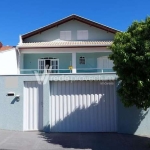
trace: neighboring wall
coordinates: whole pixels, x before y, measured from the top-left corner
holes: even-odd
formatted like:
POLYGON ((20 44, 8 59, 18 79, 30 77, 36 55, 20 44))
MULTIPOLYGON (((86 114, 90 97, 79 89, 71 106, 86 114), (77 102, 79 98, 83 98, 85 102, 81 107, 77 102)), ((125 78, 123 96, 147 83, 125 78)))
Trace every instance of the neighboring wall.
POLYGON ((17 53, 15 49, 16 48, 11 48, 13 49, 1 51, 0 54, 0 75, 3 75, 6 74, 4 75, 8 74, 6 75, 11 74, 17 74, 17 69, 18 71, 17 66, 17 53))
POLYGON ((71 31, 71 40, 73 41, 77 41, 77 30, 88 30, 89 37, 88 40, 91 41, 100 41, 105 40, 103 41, 113 40, 114 38, 114 34, 97 28, 86 24, 78 21, 76 20, 72 20, 68 22, 53 28, 45 31, 33 36, 28 38, 24 40, 25 44, 27 42, 47 42, 56 40, 60 40, 60 31, 71 31))

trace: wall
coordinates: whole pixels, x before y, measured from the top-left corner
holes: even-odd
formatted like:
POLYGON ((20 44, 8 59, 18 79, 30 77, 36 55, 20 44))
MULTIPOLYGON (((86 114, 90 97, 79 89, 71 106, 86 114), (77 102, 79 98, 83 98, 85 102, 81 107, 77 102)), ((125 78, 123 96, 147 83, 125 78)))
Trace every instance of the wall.
MULTIPOLYGON (((36 81, 36 80, 35 76, 0 76, 0 116, 0 129, 12 130, 23 131, 23 93, 24 81, 36 81), (20 101, 17 101, 17 98, 16 100, 15 96, 10 97, 6 96, 8 92, 14 92, 16 95, 20 95, 20 101)), ((44 88, 43 86, 44 97, 43 99, 44 103, 43 107, 44 109, 43 120, 43 124, 46 125, 48 116, 46 113, 48 109, 49 90, 49 84, 47 83, 48 85, 45 84, 44 88)))
POLYGON ((11 76, 10 77, 8 76, 2 77, 4 76, 0 76, 0 115, 0 129, 17 130, 18 130, 22 131, 23 113, 23 100, 22 102, 23 96, 23 83, 19 78, 11 76), (15 94, 19 94, 21 96, 20 99, 21 99, 18 103, 13 95, 13 97, 10 97, 6 96, 8 92, 15 92, 15 94))
POLYGON ((50 54, 24 54, 23 58, 24 62, 24 67, 22 68, 27 69, 38 69, 38 59, 48 57, 56 58, 59 59, 59 69, 69 69, 67 68, 71 65, 69 64, 72 63, 72 54, 64 54, 62 53, 58 54, 54 53, 56 54, 52 54, 48 53, 50 54))
MULTIPOLYGON (((23 131, 23 89, 24 81, 36 81, 36 80, 35 76, 26 76, 22 75, 24 76, 0 76, 0 125, 0 129, 23 131), (15 99, 15 97, 8 97, 6 96, 7 92, 15 92, 15 93, 20 95, 20 100, 18 103, 15 99)), ((124 133, 140 135, 145 135, 150 136, 150 115, 149 108, 147 112, 146 112, 142 110, 138 110, 138 109, 134 107, 130 108, 125 108, 118 98, 118 102, 117 104, 118 110, 117 114, 118 114, 117 118, 118 122, 118 133, 124 133)), ((80 80, 78 79, 87 80, 116 80, 117 76, 114 74, 106 74, 90 75, 86 75, 82 74, 84 75, 54 75, 49 76, 48 81, 44 83, 43 92, 43 119, 44 131, 50 132, 49 131, 49 123, 50 125, 49 119, 49 80, 52 81, 57 80, 57 81, 66 79, 67 80, 80 80)))
MULTIPOLYGON (((56 53, 54 54, 48 53, 50 54, 22 54, 23 58, 24 64, 23 68, 26 69, 38 69, 38 60, 39 58, 48 57, 54 57, 59 59, 59 69, 68 69, 68 68, 70 64, 71 62, 72 64, 72 54, 70 53, 58 53, 60 54, 56 53)), ((109 52, 96 52, 92 53, 77 53, 76 56, 76 62, 77 66, 76 67, 81 69, 82 68, 97 68, 97 58, 104 56, 107 56, 111 53, 109 52), (79 64, 79 58, 82 56, 84 56, 86 60, 86 64, 85 65, 79 64)))
POLYGON ((148 109, 147 111, 141 110, 143 109, 138 109, 134 106, 135 107, 130 107, 128 108, 124 107, 124 106, 119 97, 117 98, 118 104, 118 133, 123 133, 146 136, 150 136, 150 109, 148 109))
MULTIPOLYGON (((37 81, 36 77, 33 75, 27 75, 29 76, 21 75, 22 76, 14 75, 15 76, 10 75, 0 76, 0 129, 10 130, 23 131, 23 93, 24 81, 37 81), (20 95, 20 101, 18 102, 15 98, 15 96, 10 97, 6 96, 8 92, 14 92, 16 96, 17 95, 20 95)), ((114 74, 107 75, 103 74, 103 75, 57 75, 50 75, 48 76, 48 80, 44 80, 43 93, 43 126, 45 127, 44 130, 45 131, 49 132, 49 106, 49 90, 50 92, 49 85, 49 81, 53 81, 58 80, 56 81, 73 80, 80 80, 78 79, 85 80, 109 80, 111 75, 111 79, 114 80, 116 79, 116 75, 114 74)), ((44 79, 47 79, 47 75, 46 78, 44 79)), ((42 76, 38 77, 41 78, 41 77, 42 76)))
POLYGON ((99 40, 97 41, 104 40, 113 40, 114 38, 114 34, 108 32, 94 27, 83 23, 76 20, 72 20, 68 22, 53 28, 45 31, 43 32, 28 38, 23 41, 26 42, 47 42, 56 40, 60 40, 60 31, 71 31, 72 33, 72 41, 76 41, 77 39, 77 30, 88 30, 89 32, 89 41, 94 41, 99 40))
MULTIPOLYGON (((76 61, 77 67, 76 65, 77 69, 81 69, 79 70, 77 71, 79 72, 85 71, 83 70, 81 68, 87 69, 90 68, 97 68, 97 58, 104 56, 110 56, 108 55, 112 53, 110 52, 96 52, 92 53, 77 53, 76 58, 77 58, 76 61), (85 64, 79 64, 79 58, 82 57, 80 56, 85 57, 85 62, 86 60, 85 64)), ((90 72, 94 71, 93 72, 97 71, 95 70, 84 70, 90 72)))
POLYGON ((0 75, 9 74, 17 74, 18 69, 17 66, 17 53, 15 49, 16 48, 11 48, 13 49, 7 50, 0 52, 0 75))

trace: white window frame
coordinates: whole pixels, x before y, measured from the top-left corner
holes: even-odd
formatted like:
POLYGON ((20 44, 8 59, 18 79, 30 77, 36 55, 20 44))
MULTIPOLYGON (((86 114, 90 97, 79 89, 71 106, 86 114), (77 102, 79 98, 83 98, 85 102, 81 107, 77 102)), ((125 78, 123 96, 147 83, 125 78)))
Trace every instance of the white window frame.
MULTIPOLYGON (((97 69, 112 69, 114 65, 113 66, 113 61, 108 58, 107 56, 105 56, 97 58, 99 59, 99 63, 101 63, 102 67, 101 67, 97 69), (107 62, 107 67, 104 67, 104 60, 108 61, 107 62)), ((97 63, 97 65, 98 65, 98 64, 97 63)))
POLYGON ((79 59, 79 63, 80 65, 85 65, 86 63, 86 59, 84 56, 80 56, 79 59), (80 63, 80 59, 84 59, 84 61, 85 63, 83 64, 84 63, 80 63))
POLYGON ((60 31, 60 40, 64 40, 69 41, 71 40, 71 34, 72 36, 71 31, 60 31))
MULTIPOLYGON (((57 70, 56 69, 57 73, 59 73, 59 59, 38 59, 38 70, 39 70, 39 73, 51 73, 52 72, 53 73, 53 70, 51 70, 52 68, 47 69, 45 68, 46 66, 45 66, 46 65, 46 60, 57 61, 58 64, 57 64, 57 66, 58 67, 57 70), (43 61, 44 68, 41 69, 41 67, 40 67, 41 63, 39 63, 43 61), (57 71, 58 70, 58 71, 57 71)), ((55 71, 55 70, 54 70, 55 71)))
POLYGON ((44 73, 45 67, 45 60, 43 59, 38 59, 38 67, 39 73, 44 73))
POLYGON ((88 39, 89 35, 88 30, 78 30, 77 33, 77 40, 88 40, 89 38, 88 39))

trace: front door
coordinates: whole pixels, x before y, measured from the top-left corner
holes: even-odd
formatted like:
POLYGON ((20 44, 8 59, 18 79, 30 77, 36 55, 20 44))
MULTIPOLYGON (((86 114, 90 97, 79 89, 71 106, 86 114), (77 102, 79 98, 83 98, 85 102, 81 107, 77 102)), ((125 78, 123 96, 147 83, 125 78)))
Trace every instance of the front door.
POLYGON ((23 116, 24 124, 23 130, 26 131, 42 130, 43 128, 43 96, 43 87, 41 83, 41 85, 36 82, 24 82, 24 114, 23 116))
POLYGON ((38 61, 38 65, 39 73, 58 73, 59 71, 59 59, 39 59, 38 61))

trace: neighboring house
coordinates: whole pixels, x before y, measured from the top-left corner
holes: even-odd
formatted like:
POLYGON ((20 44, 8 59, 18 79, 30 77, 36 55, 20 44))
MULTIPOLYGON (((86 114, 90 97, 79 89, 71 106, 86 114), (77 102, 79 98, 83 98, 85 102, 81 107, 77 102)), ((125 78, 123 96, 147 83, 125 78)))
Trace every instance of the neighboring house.
POLYGON ((120 102, 116 94, 117 82, 117 78, 116 74, 113 70, 113 62, 108 57, 111 51, 108 47, 112 44, 115 34, 120 31, 109 27, 75 15, 72 15, 68 17, 44 27, 20 36, 20 41, 15 50, 16 54, 15 60, 11 60, 18 65, 12 71, 12 75, 2 75, 0 81, 0 101, 0 128, 4 129, 26 131, 40 130, 48 132, 117 132, 150 135, 150 131, 149 127, 145 130, 145 124, 150 122, 147 118, 150 114, 147 113, 144 117, 144 112, 135 108, 129 109, 124 108, 120 102), (14 70, 18 70, 19 71, 14 75, 14 70), (131 117, 131 113, 134 115, 131 117))
POLYGON ((17 66, 17 55, 15 47, 9 46, 3 46, 1 42, 0 43, 0 75, 17 74, 18 71, 17 66))

